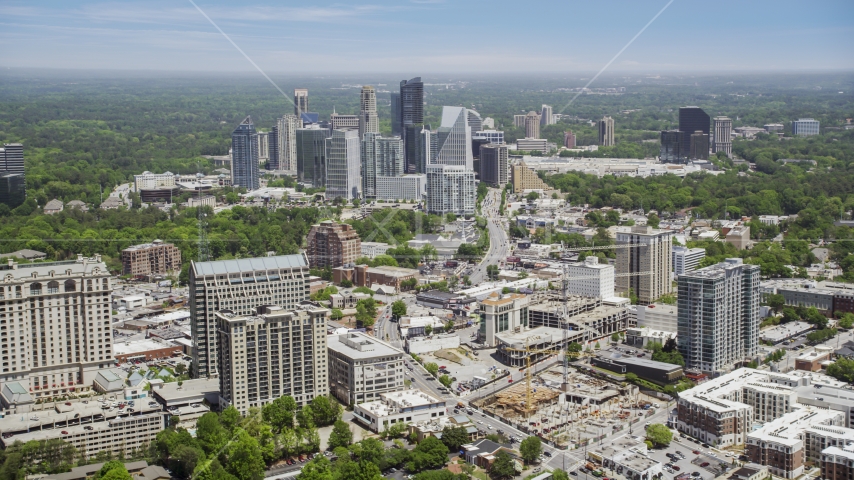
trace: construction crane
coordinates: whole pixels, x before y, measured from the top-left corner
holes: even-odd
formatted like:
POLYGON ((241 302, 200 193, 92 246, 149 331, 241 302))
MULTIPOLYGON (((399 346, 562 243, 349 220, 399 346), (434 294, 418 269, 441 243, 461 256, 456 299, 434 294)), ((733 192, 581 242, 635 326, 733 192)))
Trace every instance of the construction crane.
MULTIPOLYGON (((508 347, 502 348, 503 351, 512 352, 520 352, 526 354, 526 365, 525 369, 526 375, 526 403, 525 410, 529 415, 536 410, 533 406, 531 383, 532 377, 531 359, 533 355, 539 355, 543 354, 547 355, 556 354, 561 354, 564 350, 554 350, 549 348, 539 349, 532 349, 528 343, 528 339, 526 339, 525 349, 508 347)), ((568 355, 577 356, 581 353, 579 352, 569 352, 568 355)))

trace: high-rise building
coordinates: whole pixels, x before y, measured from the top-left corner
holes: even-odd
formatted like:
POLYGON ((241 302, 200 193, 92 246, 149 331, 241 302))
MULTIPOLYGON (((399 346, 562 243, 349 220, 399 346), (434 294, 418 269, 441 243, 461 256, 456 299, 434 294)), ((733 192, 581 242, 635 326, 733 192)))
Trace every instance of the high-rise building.
POLYGON ((17 264, 13 262, 3 268, 4 283, 0 288, 0 311, 4 312, 0 340, 5 345, 0 380, 7 390, 15 382, 38 401, 65 395, 89 391, 100 370, 113 367, 111 308, 112 276, 99 255, 88 259, 79 254, 77 260, 34 264, 17 264))
POLYGON ((258 306, 255 314, 238 314, 228 309, 216 312, 220 373, 220 408, 233 406, 243 415, 247 415, 251 407, 260 408, 285 395, 293 397, 297 405, 304 406, 313 399, 329 393, 326 325, 329 315, 329 310, 317 307, 303 307, 293 310, 271 305, 258 306))
POLYGON ((390 201, 407 201, 411 200, 421 202, 426 196, 426 174, 408 174, 394 177, 380 176, 376 176, 376 199, 390 201))
POLYGON ((471 133, 468 127, 466 109, 462 107, 456 107, 444 106, 441 124, 438 130, 438 152, 436 163, 444 165, 464 166, 466 170, 473 170, 473 158, 471 148, 471 133))
POLYGON ((297 169, 297 180, 302 183, 308 183, 315 187, 326 187, 326 139, 331 136, 331 130, 313 125, 309 128, 299 128, 295 130, 297 169))
POLYGON ((330 392, 345 405, 353 405, 378 399, 380 394, 404 389, 404 358, 408 356, 402 351, 376 338, 361 332, 355 332, 339 335, 328 336, 329 380, 330 392))
POLYGON ((22 204, 26 198, 25 168, 24 164, 23 145, 19 143, 13 143, 11 144, 4 144, 4 148, 0 148, 0 202, 12 208, 16 207, 22 204))
POLYGON ((423 84, 420 77, 416 77, 408 81, 404 80, 400 82, 400 100, 401 128, 405 128, 407 125, 424 123, 423 107, 424 103, 423 84))
POLYGON ((480 146, 480 181, 496 187, 502 187, 509 182, 509 150, 506 145, 490 144, 486 144, 480 146))
POLYGON ((732 158, 732 140, 731 136, 732 132, 732 120, 729 118, 724 116, 714 117, 714 134, 713 153, 724 152, 728 157, 732 158))
POLYGON ((231 173, 232 185, 236 187, 243 187, 250 191, 260 189, 260 178, 256 134, 255 128, 250 117, 248 115, 232 133, 232 152, 231 173))
POLYGON ((709 142, 709 135, 699 131, 697 131, 690 135, 690 159, 698 159, 707 160, 709 157, 709 151, 710 147, 709 142))
POLYGON ((576 135, 571 131, 566 131, 564 135, 564 147, 567 148, 572 149, 576 148, 576 135))
POLYGON ((196 378, 212 377, 218 374, 217 359, 217 327, 215 313, 224 310, 229 310, 237 315, 253 315, 258 307, 266 305, 277 305, 287 309, 294 309, 309 297, 309 265, 305 254, 202 262, 192 262, 189 270, 191 329, 191 335, 195 342, 193 352, 193 373, 196 378))
POLYGON ((277 124, 276 132, 278 133, 278 139, 276 142, 276 148, 278 152, 278 157, 277 162, 272 170, 284 170, 297 173, 297 129, 302 128, 302 121, 297 115, 285 115, 276 122, 277 124))
POLYGON ((300 119, 303 113, 309 112, 308 105, 308 89, 294 89, 294 114, 300 119))
POLYGON ((378 176, 391 177, 404 175, 403 143, 400 137, 383 137, 378 133, 367 132, 363 137, 361 143, 362 179, 362 192, 365 199, 377 199, 376 181, 378 176))
POLYGON ((701 248, 689 248, 682 246, 674 246, 672 249, 672 259, 673 273, 678 276, 695 270, 705 256, 705 249, 701 248))
POLYGON ((603 146, 611 146, 615 145, 614 134, 614 121, 612 117, 608 116, 604 116, 603 119, 598 122, 599 138, 599 144, 603 146))
POLYGON ((474 215, 476 198, 476 183, 474 171, 469 167, 458 165, 430 164, 427 168, 427 212, 441 214, 451 213, 462 216, 469 216, 474 215))
POLYGON ((708 158, 708 154, 704 157, 694 157, 693 153, 698 152, 701 147, 692 145, 692 140, 709 142, 701 136, 694 137, 693 135, 699 131, 706 135, 710 135, 711 121, 710 116, 704 112, 701 108, 694 106, 689 106, 679 108, 679 130, 680 134, 679 146, 680 148, 679 155, 682 159, 701 158, 708 158))
POLYGON ((614 297, 615 281, 615 270, 614 266, 606 263, 600 264, 597 256, 587 256, 583 262, 579 262, 569 263, 567 267, 567 293, 570 294, 591 297, 610 298, 614 297))
POLYGON ((266 170, 279 170, 279 159, 280 155, 278 142, 279 140, 278 121, 272 125, 272 126, 268 136, 268 157, 266 161, 266 170))
POLYGON ((504 144, 505 142, 504 132, 495 130, 481 130, 477 132, 472 134, 472 140, 478 139, 479 140, 484 140, 488 143, 497 144, 504 144))
POLYGON ((326 199, 342 198, 349 201, 355 198, 360 198, 361 181, 360 174, 361 167, 360 152, 360 143, 357 130, 333 130, 331 136, 326 139, 326 154, 327 158, 326 175, 326 199))
POLYGON ((759 288, 760 266, 743 264, 742 259, 732 258, 711 266, 678 276, 678 325, 677 346, 686 363, 686 368, 710 372, 719 372, 743 361, 752 359, 758 351, 759 329, 759 288))
POLYGON ((533 111, 530 111, 525 117, 525 138, 540 138, 540 115, 533 111))
POLYGON ((425 151, 423 130, 426 128, 421 124, 409 124, 403 127, 404 161, 405 172, 410 173, 423 173, 424 166, 427 162, 424 156, 425 151))
POLYGON ((523 162, 511 166, 512 180, 514 188, 514 193, 522 193, 527 190, 542 190, 547 191, 552 190, 550 186, 540 179, 536 171, 529 167, 523 162))
POLYGON ((483 121, 479 113, 471 109, 467 109, 467 119, 470 131, 471 131, 473 137, 476 132, 480 132, 483 128, 483 121))
POLYGON ((337 114, 334 110, 330 117, 330 128, 333 130, 354 130, 358 131, 360 127, 360 115, 337 114))
POLYGON ((615 283, 617 292, 626 296, 630 293, 636 296, 639 304, 645 305, 654 302, 663 295, 671 292, 672 231, 654 229, 648 226, 634 226, 627 232, 618 231, 616 237, 617 251, 616 268, 617 279, 615 283))
POLYGON ((151 243, 131 246, 122 250, 122 269, 124 275, 143 276, 161 274, 169 274, 181 270, 181 252, 174 244, 164 243, 160 240, 155 240, 151 243))
POLYGON ((545 126, 554 124, 553 108, 549 105, 543 104, 541 112, 541 126, 545 126))
POLYGON ((526 118, 527 116, 523 114, 517 114, 513 116, 514 126, 515 127, 521 128, 525 128, 526 122, 526 118))
POLYGON ((660 154, 659 158, 662 163, 683 163, 685 159, 680 154, 681 148, 680 144, 681 138, 681 133, 677 130, 669 130, 660 132, 660 154))
POLYGON ((792 131, 793 135, 806 136, 818 135, 820 132, 820 122, 812 118, 802 118, 798 120, 792 121, 792 131))
POLYGON ((403 136, 401 107, 400 92, 390 92, 390 110, 391 122, 392 136, 403 136))
POLYGON ((359 130, 359 137, 360 141, 364 137, 365 133, 378 133, 379 129, 377 111, 376 93, 374 87, 370 86, 363 86, 361 90, 360 99, 359 130))
POLYGON ((269 157, 269 140, 270 132, 257 132, 256 136, 259 164, 267 161, 269 157))
POLYGON ((327 220, 312 226, 307 236, 307 245, 306 252, 309 264, 313 268, 322 268, 329 267, 334 268, 353 263, 361 256, 361 241, 358 234, 351 225, 337 223, 327 220))

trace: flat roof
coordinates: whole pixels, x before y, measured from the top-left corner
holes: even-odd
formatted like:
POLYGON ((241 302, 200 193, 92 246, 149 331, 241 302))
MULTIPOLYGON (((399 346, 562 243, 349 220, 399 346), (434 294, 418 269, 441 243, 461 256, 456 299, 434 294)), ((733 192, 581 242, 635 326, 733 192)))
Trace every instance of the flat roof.
POLYGON ((761 441, 789 446, 794 446, 803 441, 802 436, 806 429, 823 423, 832 421, 838 417, 844 418, 844 413, 840 411, 804 406, 805 407, 784 414, 780 417, 767 423, 757 430, 749 434, 747 438, 761 441))
POLYGON ((445 401, 432 396, 420 390, 414 389, 383 393, 379 395, 382 399, 363 403, 357 405, 358 408, 368 411, 378 417, 384 417, 397 412, 402 408, 414 408, 421 410, 424 408, 428 408, 432 405, 436 408, 443 408, 447 405, 445 401))
POLYGON ((340 335, 332 335, 327 338, 327 346, 330 351, 333 351, 352 359, 363 359, 387 356, 404 355, 403 351, 393 347, 389 344, 378 339, 361 332, 351 332, 340 335), (353 348, 358 345, 360 348, 353 348))
MULTIPOLYGON (((90 424, 89 419, 94 418, 94 426, 100 422, 104 423, 119 416, 116 408, 111 411, 101 408, 101 403, 91 398, 86 404, 81 401, 72 401, 70 406, 58 402, 55 408, 8 415, 0 419, 0 433, 28 432, 33 433, 34 429, 42 428, 46 431, 51 431, 49 427, 57 423, 61 423, 78 418, 86 425, 90 424)), ((138 413, 145 413, 160 412, 162 408, 160 405, 153 407, 148 406, 148 399, 137 399, 133 408, 138 413)), ((3 443, 8 443, 19 439, 26 442, 23 438, 23 434, 16 434, 13 439, 3 443)), ((76 427, 82 428, 82 426, 71 426, 67 428, 63 427, 56 430, 66 430, 76 427)))
POLYGON ((542 326, 518 332, 504 332, 495 334, 495 338, 499 341, 506 344, 524 343, 527 341, 534 344, 545 342, 557 342, 562 341, 564 333, 563 329, 542 326))
POLYGON ((633 356, 628 356, 616 353, 606 357, 600 357, 614 362, 628 364, 670 372, 678 370, 682 370, 682 366, 678 365, 666 363, 643 358, 637 358, 633 356))
POLYGON ((301 267, 307 267, 308 263, 305 256, 301 254, 267 257, 262 257, 204 262, 193 262, 192 265, 195 270, 197 276, 212 275, 224 275, 232 273, 237 273, 253 271, 287 269, 301 267))
POLYGON ((151 339, 143 339, 124 342, 117 342, 113 344, 113 349, 114 355, 128 355, 169 348, 179 349, 181 347, 151 339))
POLYGON ((164 383, 160 386, 152 388, 151 393, 168 403, 174 402, 180 400, 198 397, 213 393, 218 393, 220 389, 219 380, 217 379, 200 378, 201 379, 184 380, 179 389, 178 382, 164 383))

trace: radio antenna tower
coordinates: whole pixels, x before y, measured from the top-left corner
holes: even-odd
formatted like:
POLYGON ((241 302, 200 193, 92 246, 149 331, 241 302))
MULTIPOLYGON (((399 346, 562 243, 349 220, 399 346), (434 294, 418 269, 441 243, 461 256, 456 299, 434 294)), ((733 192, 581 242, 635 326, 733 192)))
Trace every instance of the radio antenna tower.
POLYGON ((200 172, 196 174, 197 181, 198 197, 199 200, 197 213, 198 217, 198 242, 197 261, 202 262, 209 261, 210 259, 208 240, 206 234, 206 214, 204 211, 202 204, 202 197, 201 180, 204 175, 200 172))

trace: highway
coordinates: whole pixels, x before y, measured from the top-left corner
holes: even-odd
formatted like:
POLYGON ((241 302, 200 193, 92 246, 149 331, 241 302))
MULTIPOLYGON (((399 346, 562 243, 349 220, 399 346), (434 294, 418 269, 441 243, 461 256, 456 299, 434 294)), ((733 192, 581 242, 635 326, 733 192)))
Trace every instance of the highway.
POLYGON ((501 190, 497 189, 490 189, 481 206, 481 214, 487 218, 487 230, 490 241, 490 247, 480 264, 475 266, 469 280, 475 285, 481 283, 487 279, 486 272, 487 265, 498 265, 505 260, 509 253, 509 245, 508 236, 498 211, 500 204, 501 194, 501 190))

